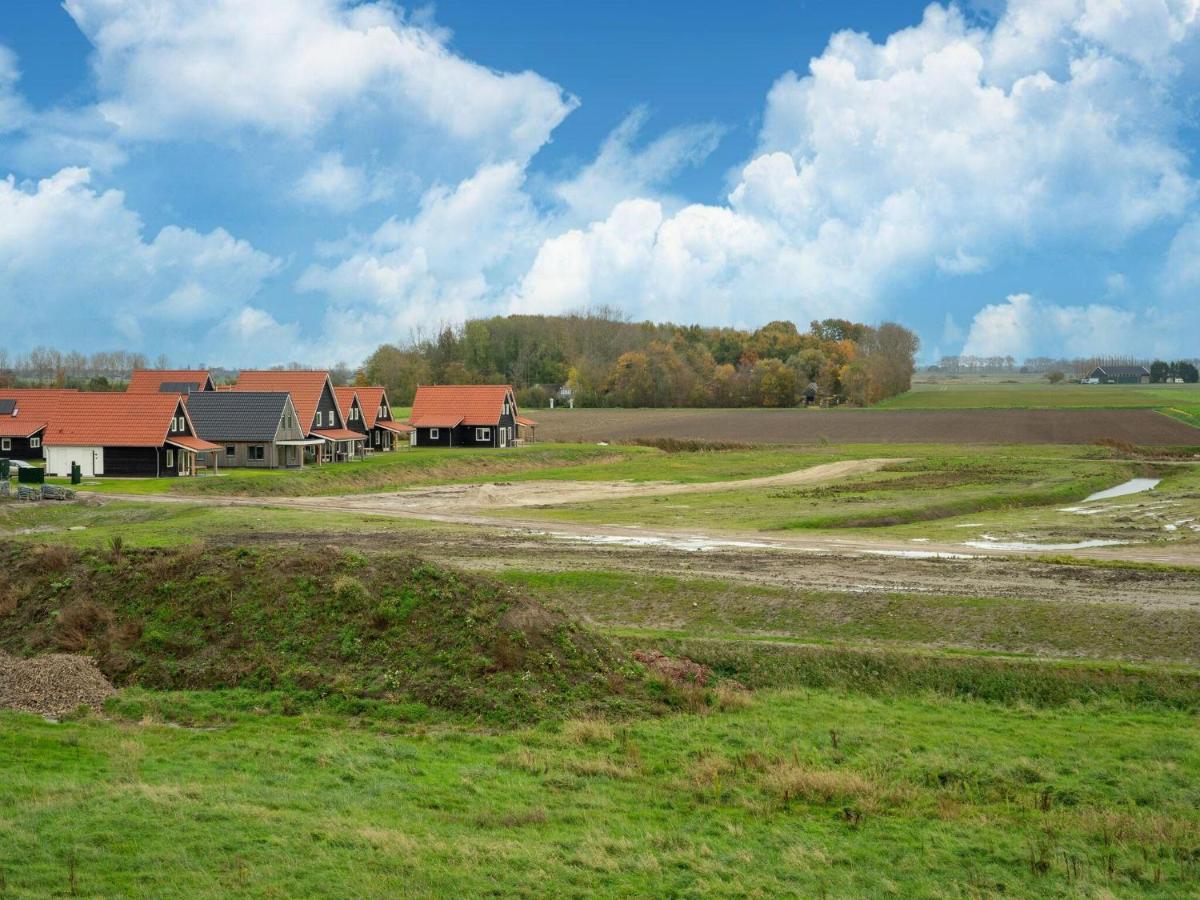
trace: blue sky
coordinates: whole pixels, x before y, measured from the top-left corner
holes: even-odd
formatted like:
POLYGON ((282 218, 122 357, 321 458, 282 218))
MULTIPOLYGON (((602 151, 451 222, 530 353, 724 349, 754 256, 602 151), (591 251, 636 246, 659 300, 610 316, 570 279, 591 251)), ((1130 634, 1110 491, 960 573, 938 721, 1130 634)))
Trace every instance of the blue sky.
POLYGON ((619 0, 604 4, 444 2, 427 8, 335 0, 71 0, 11 5, 0 20, 0 179, 0 294, 23 313, 6 334, 10 355, 42 343, 86 351, 121 347, 216 365, 357 361, 383 340, 399 342, 469 316, 618 305, 631 316, 752 327, 773 319, 836 316, 905 322, 921 334, 925 359, 959 351, 987 355, 1200 355, 1200 195, 1196 180, 1200 29, 1197 0, 1056 0, 950 6, 895 2, 638 3, 619 0))

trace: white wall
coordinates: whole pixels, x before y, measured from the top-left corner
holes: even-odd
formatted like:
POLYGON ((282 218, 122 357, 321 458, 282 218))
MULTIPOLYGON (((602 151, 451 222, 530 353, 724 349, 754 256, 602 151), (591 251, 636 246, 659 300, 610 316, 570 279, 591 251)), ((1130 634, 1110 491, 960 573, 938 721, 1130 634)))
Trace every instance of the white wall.
POLYGON ((72 462, 79 463, 84 477, 92 477, 104 475, 103 447, 79 446, 50 446, 44 448, 46 460, 46 470, 48 474, 66 477, 70 475, 72 462))

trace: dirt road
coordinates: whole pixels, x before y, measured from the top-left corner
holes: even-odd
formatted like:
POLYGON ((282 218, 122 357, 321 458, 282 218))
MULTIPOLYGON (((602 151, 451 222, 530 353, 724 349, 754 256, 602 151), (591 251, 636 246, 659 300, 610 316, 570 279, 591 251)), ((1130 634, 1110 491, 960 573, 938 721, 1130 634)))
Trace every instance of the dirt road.
POLYGON ((443 485, 379 494, 363 494, 287 499, 286 505, 329 508, 330 502, 339 505, 352 504, 355 510, 377 512, 418 512, 429 516, 503 508, 538 507, 639 497, 722 492, 737 489, 803 485, 837 481, 853 476, 875 472, 887 465, 908 462, 903 457, 839 461, 776 475, 729 481, 696 483, 609 481, 575 481, 555 480, 476 484, 443 485))

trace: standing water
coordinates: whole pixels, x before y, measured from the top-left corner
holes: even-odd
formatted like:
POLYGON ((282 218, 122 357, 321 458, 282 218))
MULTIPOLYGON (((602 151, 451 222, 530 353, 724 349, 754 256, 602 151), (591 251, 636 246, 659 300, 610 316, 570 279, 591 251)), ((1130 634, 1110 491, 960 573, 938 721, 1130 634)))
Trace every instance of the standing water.
POLYGON ((1161 479, 1149 478, 1134 478, 1124 483, 1088 496, 1083 502, 1086 503, 1134 494, 1152 490, 1160 483, 1161 479))

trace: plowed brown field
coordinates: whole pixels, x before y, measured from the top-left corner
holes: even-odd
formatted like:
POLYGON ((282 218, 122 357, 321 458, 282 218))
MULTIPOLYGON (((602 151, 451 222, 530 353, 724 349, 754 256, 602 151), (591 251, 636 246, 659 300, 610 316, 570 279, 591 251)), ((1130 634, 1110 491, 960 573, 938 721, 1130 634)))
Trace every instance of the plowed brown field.
POLYGON ((643 438, 673 438, 727 442, 795 444, 828 443, 883 443, 1090 444, 1107 439, 1143 445, 1200 445, 1200 430, 1152 410, 1026 410, 1004 409, 960 410, 894 410, 745 409, 723 410, 691 409, 561 409, 532 411, 530 415, 538 421, 536 439, 554 441, 616 441, 643 438))

